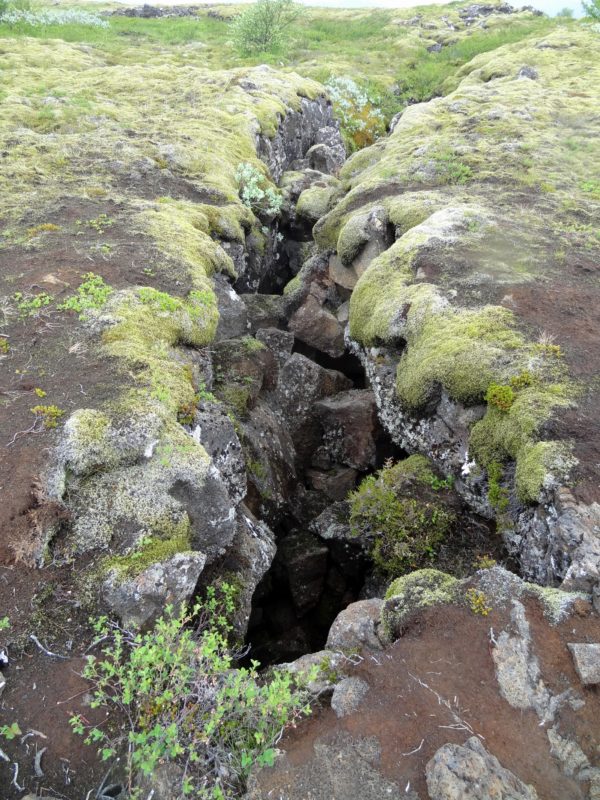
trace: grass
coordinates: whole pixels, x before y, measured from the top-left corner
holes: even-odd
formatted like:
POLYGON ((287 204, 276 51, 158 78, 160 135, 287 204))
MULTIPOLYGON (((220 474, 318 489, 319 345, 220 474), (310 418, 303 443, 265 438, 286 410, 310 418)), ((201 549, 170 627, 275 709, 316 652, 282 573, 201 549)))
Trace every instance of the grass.
MULTIPOLYGON (((450 89, 443 86, 449 79, 452 83, 457 70, 476 55, 554 27, 558 21, 545 18, 506 19, 501 30, 459 32, 459 41, 445 45, 439 53, 430 53, 415 29, 398 24, 398 20, 412 16, 416 10, 394 11, 363 11, 306 9, 298 21, 291 26, 287 43, 278 50, 242 57, 235 51, 228 19, 216 19, 203 10, 195 17, 156 19, 111 17, 108 30, 76 24, 33 27, 22 23, 12 26, 0 23, 0 37, 32 37, 93 45, 111 63, 142 63, 168 60, 172 62, 212 68, 229 68, 267 64, 285 70, 291 70, 323 82, 332 76, 349 75, 363 84, 376 99, 387 120, 408 103, 424 101, 450 89), (164 48, 177 48, 167 53, 164 48)), ((435 6, 418 10, 428 17, 435 18, 435 6)), ((448 36, 448 27, 441 26, 432 36, 448 36)), ((223 15, 235 15, 235 7, 221 8, 223 15)), ((42 127, 51 126, 52 120, 39 120, 42 127)), ((443 7, 446 15, 458 4, 443 7)))
POLYGON ((423 102, 452 91, 458 83, 458 79, 451 80, 460 68, 479 54, 491 51, 504 45, 517 42, 534 34, 538 34, 555 27, 556 21, 544 18, 537 18, 520 22, 499 31, 485 32, 473 32, 468 36, 438 52, 431 53, 424 47, 398 76, 398 93, 401 100, 408 103, 423 102))

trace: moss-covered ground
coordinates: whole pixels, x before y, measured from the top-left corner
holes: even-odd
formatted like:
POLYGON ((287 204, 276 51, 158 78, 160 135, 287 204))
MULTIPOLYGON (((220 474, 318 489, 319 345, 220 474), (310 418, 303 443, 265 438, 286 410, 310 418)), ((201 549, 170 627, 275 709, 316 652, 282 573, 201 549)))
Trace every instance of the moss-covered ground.
POLYGON ((364 346, 401 344, 404 349, 397 363, 396 393, 407 411, 421 413, 445 391, 451 398, 467 405, 488 404, 487 414, 471 429, 470 454, 484 467, 516 461, 516 496, 522 501, 535 502, 558 475, 562 481, 577 457, 580 469, 573 485, 584 494, 593 483, 595 456, 589 441, 597 438, 592 391, 597 367, 590 336, 597 319, 598 284, 595 272, 600 251, 599 204, 589 177, 600 168, 600 149, 595 131, 599 97, 594 76, 600 73, 595 32, 573 27, 480 55, 458 71, 459 85, 444 98, 406 108, 391 137, 351 156, 340 175, 349 192, 314 228, 318 244, 345 252, 353 230, 360 231, 365 211, 382 206, 396 230, 397 243, 374 260, 359 280, 350 302, 350 334, 364 346))

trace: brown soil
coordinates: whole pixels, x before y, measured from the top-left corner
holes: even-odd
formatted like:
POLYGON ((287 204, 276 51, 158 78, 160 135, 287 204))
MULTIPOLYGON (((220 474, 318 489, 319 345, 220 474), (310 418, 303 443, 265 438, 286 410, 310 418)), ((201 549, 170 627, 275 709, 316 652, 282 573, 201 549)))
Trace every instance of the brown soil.
MULTIPOLYGON (((286 797, 284 787, 294 778, 287 768, 310 764, 316 739, 330 740, 342 730, 356 738, 376 736, 382 748, 380 771, 403 789, 408 785, 426 799, 425 766, 438 748, 448 742, 463 744, 472 734, 480 737, 485 747, 522 780, 534 786, 542 800, 585 800, 587 786, 565 776, 551 755, 545 730, 535 712, 514 710, 499 694, 492 657, 491 629, 497 634, 508 622, 508 613, 494 609, 488 617, 475 616, 465 608, 447 607, 427 611, 415 620, 407 634, 382 653, 363 653, 364 660, 351 672, 367 681, 370 689, 357 712, 338 720, 330 707, 325 707, 285 737, 280 746, 287 752, 287 765, 262 771, 259 782, 264 796, 286 797), (465 725, 452 730, 459 718, 465 725)), ((600 620, 588 610, 551 629, 535 603, 529 601, 527 613, 544 680, 553 692, 560 693, 570 685, 586 703, 577 713, 567 706, 562 708, 557 717, 561 735, 574 736, 594 764, 598 759, 600 696, 597 690, 581 687, 566 646, 567 642, 599 641, 600 620)))
POLYGON ((64 411, 64 419, 78 407, 97 407, 114 398, 119 389, 119 364, 98 353, 73 312, 55 308, 74 292, 86 272, 94 272, 115 288, 139 284, 173 290, 174 281, 147 274, 142 270, 153 267, 153 250, 146 238, 130 232, 124 203, 84 201, 66 198, 44 216, 34 209, 22 223, 25 229, 44 223, 59 225, 61 230, 41 234, 26 245, 0 247, 0 295, 10 299, 17 291, 29 296, 45 292, 53 297, 53 303, 28 316, 20 315, 14 302, 0 308, 3 334, 9 334, 10 352, 0 360, 0 497, 0 617, 9 616, 11 629, 0 633, 0 646, 7 647, 11 665, 4 671, 8 684, 0 699, 0 725, 17 721, 24 735, 31 729, 46 735, 0 742, 11 761, 8 765, 0 758, 0 797, 4 800, 23 796, 12 783, 14 762, 19 764, 17 783, 32 791, 51 790, 60 796, 79 800, 98 787, 107 767, 98 762, 94 748, 84 745, 82 737, 74 736, 68 721, 72 713, 92 714, 83 701, 87 684, 79 677, 84 649, 91 643, 91 634, 76 575, 71 566, 51 563, 42 569, 34 569, 34 558, 42 543, 41 534, 48 522, 67 520, 63 506, 43 495, 44 477, 58 433, 33 424, 36 418, 30 410, 37 405, 54 405, 64 411), (42 758, 43 779, 35 779, 33 768, 36 747, 48 747, 42 758), (113 224, 99 231, 84 223, 106 213, 113 224), (62 660, 44 655, 29 637, 35 634, 47 649, 68 657, 62 660), (35 388, 45 391, 43 398, 36 395, 35 388), (99 249, 109 244, 110 254, 99 249))

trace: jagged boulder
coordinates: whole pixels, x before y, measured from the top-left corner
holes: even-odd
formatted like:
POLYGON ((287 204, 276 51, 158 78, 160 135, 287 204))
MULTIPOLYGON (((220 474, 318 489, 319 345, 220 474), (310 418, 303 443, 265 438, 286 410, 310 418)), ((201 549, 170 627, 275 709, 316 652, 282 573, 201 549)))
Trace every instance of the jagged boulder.
POLYGON ((452 744, 446 744, 437 751, 426 767, 427 787, 431 800, 480 800, 484 798, 497 798, 497 800, 537 800, 538 796, 534 788, 525 784, 511 772, 502 767, 498 759, 488 753, 479 739, 473 735, 463 746, 452 744))
POLYGON ((127 565, 122 562, 115 568, 108 568, 108 573, 102 584, 100 595, 105 606, 120 619, 125 629, 134 630, 147 627, 163 614, 166 606, 170 604, 177 609, 189 601, 195 590, 207 558, 202 553, 192 552, 180 552, 164 560, 158 560, 144 568, 142 559, 131 559, 127 565))

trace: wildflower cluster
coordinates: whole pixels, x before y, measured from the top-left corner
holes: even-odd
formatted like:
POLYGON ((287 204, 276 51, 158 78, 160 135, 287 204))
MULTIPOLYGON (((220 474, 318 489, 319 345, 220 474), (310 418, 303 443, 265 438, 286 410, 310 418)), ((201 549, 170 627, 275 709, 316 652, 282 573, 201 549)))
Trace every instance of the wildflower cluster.
POLYGON ((357 150, 370 145, 379 137, 385 133, 385 123, 384 114, 377 106, 375 98, 370 96, 368 92, 349 77, 336 77, 329 80, 326 85, 336 116, 340 122, 343 135, 351 150, 357 150))

